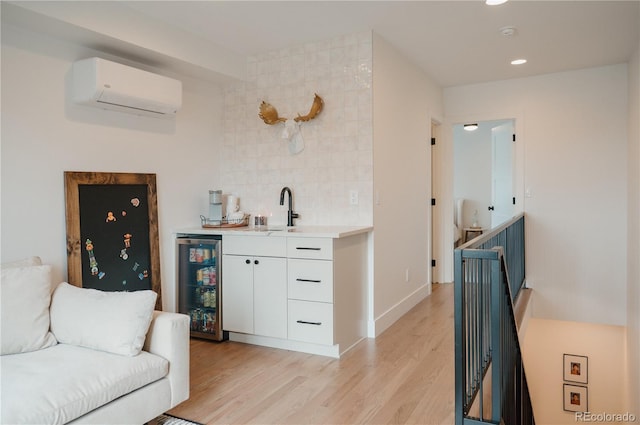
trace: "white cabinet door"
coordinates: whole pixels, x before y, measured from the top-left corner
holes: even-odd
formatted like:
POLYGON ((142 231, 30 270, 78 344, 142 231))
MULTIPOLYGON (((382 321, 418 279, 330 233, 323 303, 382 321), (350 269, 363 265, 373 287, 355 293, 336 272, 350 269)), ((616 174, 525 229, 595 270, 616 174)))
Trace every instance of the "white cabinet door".
POLYGON ((252 257, 254 276, 254 301, 253 305, 254 311, 254 334, 264 336, 282 338, 287 338, 287 264, 285 258, 263 257, 252 257))
POLYGON ((251 257, 232 255, 223 255, 222 280, 222 311, 223 321, 222 325, 224 330, 250 334, 254 333, 254 309, 253 260, 251 257))

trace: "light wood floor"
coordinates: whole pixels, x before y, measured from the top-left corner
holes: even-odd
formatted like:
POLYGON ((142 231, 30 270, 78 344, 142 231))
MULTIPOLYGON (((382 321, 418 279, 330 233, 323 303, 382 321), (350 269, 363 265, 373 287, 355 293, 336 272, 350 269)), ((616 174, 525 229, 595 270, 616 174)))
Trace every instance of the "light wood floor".
POLYGON ((454 420, 454 387, 453 284, 434 284, 432 294, 414 308, 376 339, 364 340, 339 359, 231 342, 218 343, 191 339, 191 398, 168 413, 205 424, 453 424, 454 420))

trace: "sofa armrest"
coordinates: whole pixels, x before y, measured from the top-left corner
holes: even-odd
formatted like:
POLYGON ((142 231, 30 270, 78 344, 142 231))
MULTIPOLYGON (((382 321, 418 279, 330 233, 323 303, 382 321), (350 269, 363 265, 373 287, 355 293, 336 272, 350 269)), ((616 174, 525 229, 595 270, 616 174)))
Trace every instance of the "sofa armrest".
POLYGON ((153 318, 142 350, 161 356, 169 361, 169 371, 167 377, 170 381, 171 393, 171 403, 173 407, 189 398, 189 375, 190 321, 189 316, 182 314, 158 311, 154 311, 153 318))

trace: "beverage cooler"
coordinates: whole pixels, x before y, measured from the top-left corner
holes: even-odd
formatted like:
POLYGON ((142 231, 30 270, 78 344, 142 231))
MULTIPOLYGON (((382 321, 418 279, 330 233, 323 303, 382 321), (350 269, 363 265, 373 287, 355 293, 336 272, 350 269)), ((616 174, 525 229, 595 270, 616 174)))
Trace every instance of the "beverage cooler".
POLYGON ((219 341, 227 339, 227 335, 222 331, 221 274, 220 266, 222 241, 220 236, 202 236, 192 237, 178 235, 177 242, 177 276, 178 312, 189 315, 191 320, 190 329, 192 337, 202 338, 219 341))

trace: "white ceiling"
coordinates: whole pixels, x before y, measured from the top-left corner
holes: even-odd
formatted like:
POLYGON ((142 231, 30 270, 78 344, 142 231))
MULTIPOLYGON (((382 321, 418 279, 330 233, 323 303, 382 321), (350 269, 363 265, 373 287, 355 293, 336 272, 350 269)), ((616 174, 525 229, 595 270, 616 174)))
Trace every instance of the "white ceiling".
POLYGON ((237 1, 126 1, 121 3, 143 14, 211 41, 239 54, 248 55, 328 39, 340 35, 373 30, 401 51, 444 87, 536 75, 626 62, 640 41, 640 0, 614 1, 512 1, 499 6, 486 6, 482 0, 462 1, 237 1), (499 30, 506 26, 516 26, 517 34, 512 37, 504 37, 499 30), (529 63, 517 68, 509 64, 511 59, 526 57, 529 63))

